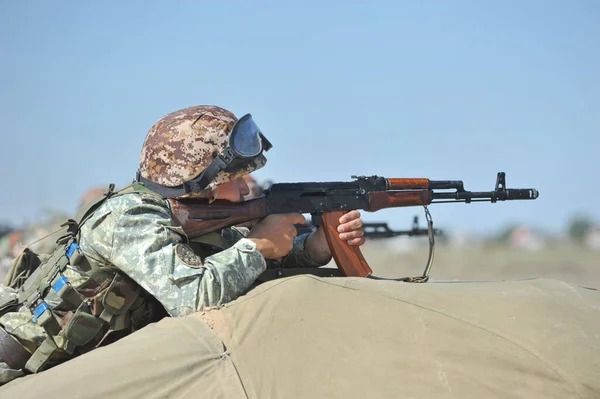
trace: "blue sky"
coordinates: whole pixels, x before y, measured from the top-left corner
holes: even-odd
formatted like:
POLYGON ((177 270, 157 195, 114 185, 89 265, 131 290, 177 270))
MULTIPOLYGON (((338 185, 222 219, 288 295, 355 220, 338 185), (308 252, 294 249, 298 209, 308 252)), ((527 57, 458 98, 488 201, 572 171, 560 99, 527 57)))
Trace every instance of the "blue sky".
MULTIPOLYGON (((572 214, 586 213, 600 221, 600 179, 597 172, 600 119, 600 3, 593 1, 412 1, 243 2, 239 1, 3 2, 0 9, 0 112, 2 136, 1 154, 3 186, 0 202, 0 221, 22 224, 34 221, 47 208, 73 211, 82 192, 91 186, 113 182, 122 187, 135 176, 142 142, 149 127, 164 114, 195 104, 217 104, 241 115, 250 111, 275 147, 268 154, 268 165, 255 176, 276 181, 312 181, 345 180, 357 174, 463 180, 468 190, 491 190, 498 171, 506 171, 508 187, 534 187, 540 190, 539 200, 492 204, 441 204, 430 207, 437 227, 485 233, 515 221, 559 232, 572 214)), ((418 207, 365 214, 366 221, 388 220, 396 228, 408 227, 418 207)))

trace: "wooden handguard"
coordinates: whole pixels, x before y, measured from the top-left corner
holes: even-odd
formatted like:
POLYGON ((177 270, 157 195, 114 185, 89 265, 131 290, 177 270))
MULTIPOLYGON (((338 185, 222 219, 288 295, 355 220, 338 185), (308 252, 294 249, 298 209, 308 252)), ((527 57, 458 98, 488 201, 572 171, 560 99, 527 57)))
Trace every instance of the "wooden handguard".
POLYGON ((430 180, 425 178, 388 178, 388 189, 392 190, 415 189, 428 189, 430 180))
POLYGON ((322 215, 322 222, 328 244, 334 259, 339 269, 348 277, 366 277, 372 274, 372 270, 368 264, 358 246, 350 246, 344 241, 339 239, 339 232, 336 230, 339 225, 339 218, 347 211, 334 211, 332 212, 324 212, 322 215))
POLYGON ((426 205, 430 204, 432 199, 430 190, 424 190, 410 190, 394 192, 373 192, 369 194, 369 211, 377 211, 383 209, 389 208, 413 206, 426 205))

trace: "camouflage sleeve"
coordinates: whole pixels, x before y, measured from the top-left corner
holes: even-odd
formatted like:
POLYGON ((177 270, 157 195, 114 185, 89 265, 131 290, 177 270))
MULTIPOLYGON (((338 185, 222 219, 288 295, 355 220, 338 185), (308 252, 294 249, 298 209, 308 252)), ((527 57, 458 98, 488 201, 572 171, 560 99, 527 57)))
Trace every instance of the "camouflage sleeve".
POLYGON ((296 237, 294 240, 294 244, 292 249, 289 254, 284 257, 279 267, 286 268, 318 267, 328 264, 331 260, 331 255, 326 262, 320 263, 313 260, 305 247, 306 240, 310 233, 306 233, 296 237))
MULTIPOLYGON (((320 263, 313 260, 305 247, 305 243, 310 233, 305 233, 295 237, 293 247, 289 254, 280 259, 274 260, 267 260, 267 267, 272 268, 303 268, 318 267, 326 265, 331 261, 332 257, 331 255, 325 262, 320 263)), ((239 237, 246 237, 250 231, 247 227, 235 227, 232 233, 235 234, 237 233, 239 237)))
POLYGON ((172 316, 182 316, 210 306, 216 306, 231 301, 246 292, 254 281, 266 268, 266 263, 253 242, 243 238, 230 248, 201 260, 184 241, 185 234, 173 221, 171 211, 166 202, 148 195, 126 194, 111 199, 101 206, 82 227, 80 244, 86 255, 107 266, 114 265, 132 278, 159 301, 172 316))

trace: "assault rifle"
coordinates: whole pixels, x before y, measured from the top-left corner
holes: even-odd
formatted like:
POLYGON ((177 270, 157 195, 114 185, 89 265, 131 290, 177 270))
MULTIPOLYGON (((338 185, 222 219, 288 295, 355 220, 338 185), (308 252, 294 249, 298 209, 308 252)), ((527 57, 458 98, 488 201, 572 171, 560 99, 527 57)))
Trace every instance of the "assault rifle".
MULTIPOLYGON (((428 235, 429 228, 419 228, 419 217, 414 215, 412 228, 409 230, 392 230, 388 225, 388 223, 382 222, 363 222, 364 238, 377 239, 389 238, 399 236, 407 236, 411 237, 428 235)), ((311 232, 315 230, 317 226, 314 226, 309 222, 302 225, 296 225, 297 233, 298 235, 311 232)), ((444 233, 439 229, 433 229, 433 235, 441 235, 444 233)))
POLYGON ((406 281, 427 281, 432 262, 434 241, 433 224, 427 205, 437 203, 461 202, 468 203, 481 201, 492 202, 511 200, 535 200, 539 194, 536 189, 506 189, 505 172, 498 172, 494 191, 465 191, 463 182, 458 180, 430 180, 426 178, 386 178, 378 176, 352 176, 353 181, 345 182, 326 182, 280 183, 272 184, 260 197, 237 203, 218 200, 210 203, 205 199, 189 198, 169 199, 174 215, 190 238, 194 238, 223 228, 259 219, 271 214, 294 213, 311 214, 313 225, 318 226, 322 224, 333 258, 343 275, 348 276, 366 277, 372 275, 372 270, 363 256, 359 247, 349 245, 340 239, 337 232, 338 220, 346 212, 357 209, 372 212, 387 208, 415 206, 423 206, 428 224, 430 243, 430 254, 425 271, 420 278, 402 279, 406 281))
MULTIPOLYGON (((429 228, 419 228, 419 220, 418 216, 414 216, 412 228, 409 230, 392 230, 388 225, 388 223, 380 222, 367 222, 363 223, 364 237, 367 238, 376 239, 389 238, 397 236, 410 236, 408 237, 429 235, 429 228)), ((433 235, 443 235, 442 231, 438 229, 433 229, 433 235)))

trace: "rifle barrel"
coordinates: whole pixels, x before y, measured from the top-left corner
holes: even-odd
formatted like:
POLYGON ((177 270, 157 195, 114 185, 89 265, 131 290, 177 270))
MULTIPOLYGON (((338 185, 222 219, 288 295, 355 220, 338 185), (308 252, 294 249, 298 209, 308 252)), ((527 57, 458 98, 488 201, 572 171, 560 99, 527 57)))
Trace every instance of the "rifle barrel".
POLYGON ((539 192, 535 189, 508 189, 504 190, 497 190, 485 192, 460 191, 450 192, 432 192, 432 200, 451 200, 468 201, 475 199, 489 200, 493 202, 497 201, 514 200, 533 200, 539 197, 539 192))

